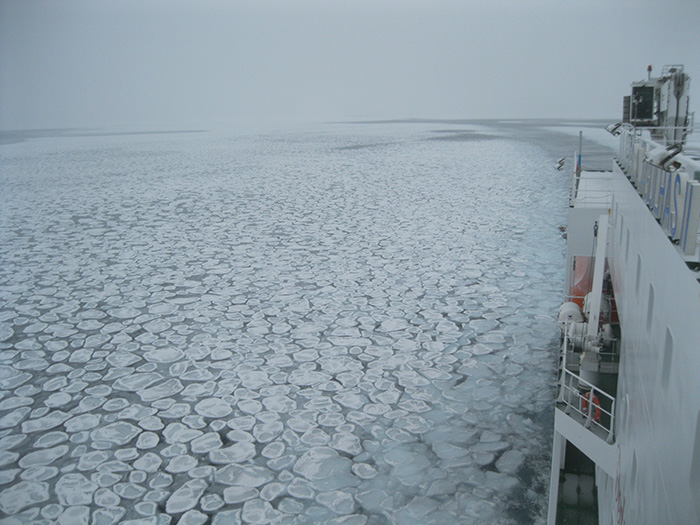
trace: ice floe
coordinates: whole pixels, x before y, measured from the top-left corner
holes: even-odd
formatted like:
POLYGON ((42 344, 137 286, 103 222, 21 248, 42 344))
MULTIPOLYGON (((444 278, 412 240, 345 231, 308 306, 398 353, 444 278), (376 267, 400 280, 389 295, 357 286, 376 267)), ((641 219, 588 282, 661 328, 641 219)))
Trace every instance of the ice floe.
POLYGON ((546 411, 551 407, 551 342, 558 332, 553 316, 561 287, 561 236, 556 227, 564 218, 566 186, 541 151, 525 143, 498 139, 487 143, 426 141, 430 128, 391 127, 387 132, 369 126, 332 128, 334 132, 257 135, 214 135, 193 143, 176 139, 91 138, 81 142, 39 141, 3 146, 0 292, 0 510, 10 521, 44 523, 220 524, 241 523, 513 523, 506 509, 519 507, 534 521, 546 504, 543 486, 549 449, 546 411), (376 148, 342 148, 375 141, 376 148))

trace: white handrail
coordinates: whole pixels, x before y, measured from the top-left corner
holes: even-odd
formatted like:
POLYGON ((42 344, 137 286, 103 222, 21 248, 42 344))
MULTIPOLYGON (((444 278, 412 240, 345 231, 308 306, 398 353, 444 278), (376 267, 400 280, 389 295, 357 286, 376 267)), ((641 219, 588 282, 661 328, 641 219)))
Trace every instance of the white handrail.
POLYGON ((564 368, 562 374, 561 390, 558 401, 566 405, 565 412, 569 415, 573 410, 585 419, 584 427, 589 428, 593 426, 600 428, 607 434, 607 442, 611 444, 614 440, 615 398, 579 376, 564 368), (588 392, 581 393, 582 387, 588 392))

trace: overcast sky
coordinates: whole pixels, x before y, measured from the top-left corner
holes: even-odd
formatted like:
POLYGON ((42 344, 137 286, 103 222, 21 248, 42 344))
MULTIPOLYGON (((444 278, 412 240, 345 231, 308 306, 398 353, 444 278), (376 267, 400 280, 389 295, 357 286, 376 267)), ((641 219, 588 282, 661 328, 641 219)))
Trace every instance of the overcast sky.
POLYGON ((427 118, 617 118, 631 81, 645 78, 647 64, 653 64, 658 72, 665 63, 681 63, 692 77, 691 104, 700 100, 700 0, 366 0, 253 0, 249 1, 113 0, 66 1, 0 0, 0 129, 83 127, 172 127, 286 119, 317 120, 420 117, 427 118))

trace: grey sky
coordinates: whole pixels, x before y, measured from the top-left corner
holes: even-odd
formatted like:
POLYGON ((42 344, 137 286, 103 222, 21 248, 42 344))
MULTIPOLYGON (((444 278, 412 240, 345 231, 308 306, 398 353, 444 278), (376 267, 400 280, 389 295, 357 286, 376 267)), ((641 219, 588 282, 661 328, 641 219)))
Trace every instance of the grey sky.
POLYGON ((691 105, 700 99, 700 0, 538 0, 312 1, 266 0, 244 1, 117 0, 68 1, 0 0, 0 129, 60 127, 163 126, 203 126, 215 123, 286 119, 307 120, 410 117, 459 118, 617 117, 621 112, 621 98, 633 80, 645 78, 647 64, 683 63, 693 79, 691 105))

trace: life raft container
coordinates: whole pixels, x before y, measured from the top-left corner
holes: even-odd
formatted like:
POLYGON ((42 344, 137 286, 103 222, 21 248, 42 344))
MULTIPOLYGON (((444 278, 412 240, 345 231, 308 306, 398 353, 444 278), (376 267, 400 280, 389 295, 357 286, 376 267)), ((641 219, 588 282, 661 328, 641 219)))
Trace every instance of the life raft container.
MULTIPOLYGON (((600 406, 599 400, 594 393, 592 396, 592 402, 595 407, 593 414, 593 421, 598 422, 601 416, 602 412, 600 406)), ((588 416, 588 409, 589 401, 591 398, 591 392, 587 392, 583 397, 581 403, 582 411, 584 415, 588 416)))

